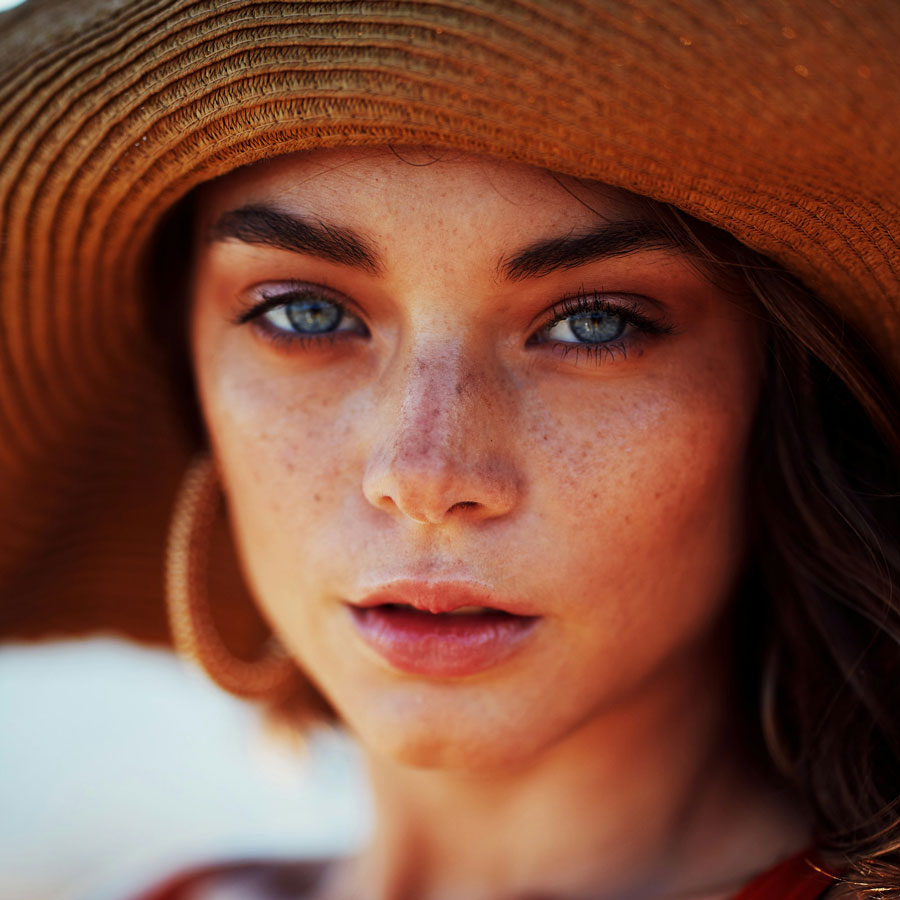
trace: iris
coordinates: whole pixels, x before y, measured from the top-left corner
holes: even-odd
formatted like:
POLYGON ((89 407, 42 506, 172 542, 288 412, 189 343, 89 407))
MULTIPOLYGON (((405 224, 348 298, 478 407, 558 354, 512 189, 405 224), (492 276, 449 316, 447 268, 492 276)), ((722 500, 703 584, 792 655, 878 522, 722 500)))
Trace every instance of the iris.
POLYGON ((343 310, 335 304, 329 301, 317 298, 307 298, 287 303, 284 308, 286 317, 295 331, 307 334, 318 334, 330 332, 336 329, 340 323, 343 315, 343 310))
POLYGON ((570 317, 568 321, 570 330, 578 339, 587 343, 601 343, 615 340, 622 336, 626 327, 626 322, 622 317, 599 311, 585 313, 570 317))

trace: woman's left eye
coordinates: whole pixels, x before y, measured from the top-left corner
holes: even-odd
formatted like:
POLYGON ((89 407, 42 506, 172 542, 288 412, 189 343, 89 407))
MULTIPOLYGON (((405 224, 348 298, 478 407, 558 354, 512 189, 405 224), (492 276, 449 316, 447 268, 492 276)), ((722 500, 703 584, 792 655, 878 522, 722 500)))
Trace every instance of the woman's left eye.
POLYGON ((601 310, 597 310, 568 316, 547 327, 545 333, 546 339, 569 343, 602 344, 621 339, 629 330, 630 324, 623 316, 601 310))
POLYGON ((582 293, 572 297, 566 297, 551 313, 553 318, 532 337, 531 343, 560 345, 564 350, 576 349, 583 352, 602 354, 607 357, 625 353, 630 345, 644 336, 669 334, 674 330, 667 322, 644 311, 647 303, 626 295, 616 296, 582 293))

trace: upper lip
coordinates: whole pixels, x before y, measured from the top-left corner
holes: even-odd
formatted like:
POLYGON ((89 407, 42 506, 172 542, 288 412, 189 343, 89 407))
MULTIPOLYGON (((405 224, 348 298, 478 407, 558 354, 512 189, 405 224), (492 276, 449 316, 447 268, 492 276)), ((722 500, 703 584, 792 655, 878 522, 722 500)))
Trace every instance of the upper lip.
POLYGON ((354 606, 364 608, 387 604, 407 605, 419 610, 437 614, 451 612, 462 607, 473 606, 487 607, 514 615, 525 616, 535 615, 520 602, 500 596, 491 591, 462 582, 399 580, 382 585, 367 593, 360 600, 352 601, 354 606))

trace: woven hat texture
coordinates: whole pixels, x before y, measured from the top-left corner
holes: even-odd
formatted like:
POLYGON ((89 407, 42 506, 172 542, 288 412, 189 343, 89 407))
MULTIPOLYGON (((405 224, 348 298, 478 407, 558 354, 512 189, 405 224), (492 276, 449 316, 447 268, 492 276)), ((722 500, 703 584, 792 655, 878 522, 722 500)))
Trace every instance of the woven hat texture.
POLYGON ((281 153, 332 146, 424 144, 475 151, 600 180, 670 203, 721 227, 783 264, 858 327, 895 372, 900 370, 900 3, 890 0, 336 0, 32 0, 0 17, 0 306, 0 634, 22 638, 109 629, 150 641, 165 640, 162 557, 173 495, 192 448, 177 423, 157 348, 148 336, 142 304, 141 263, 160 216, 195 185, 238 166, 281 153))

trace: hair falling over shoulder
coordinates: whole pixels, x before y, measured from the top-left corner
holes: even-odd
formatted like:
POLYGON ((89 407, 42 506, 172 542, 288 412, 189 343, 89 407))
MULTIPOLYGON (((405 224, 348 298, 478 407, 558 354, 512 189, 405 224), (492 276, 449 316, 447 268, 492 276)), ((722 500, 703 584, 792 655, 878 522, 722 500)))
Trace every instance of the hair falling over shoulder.
POLYGON ((737 615, 739 680, 759 711, 766 754, 806 801, 813 820, 817 845, 843 874, 835 895, 900 897, 900 471, 900 392, 862 339, 789 274, 723 232, 689 219, 675 209, 652 204, 657 213, 714 277, 729 281, 738 295, 755 303, 767 330, 764 380, 751 452, 749 557, 737 615))

